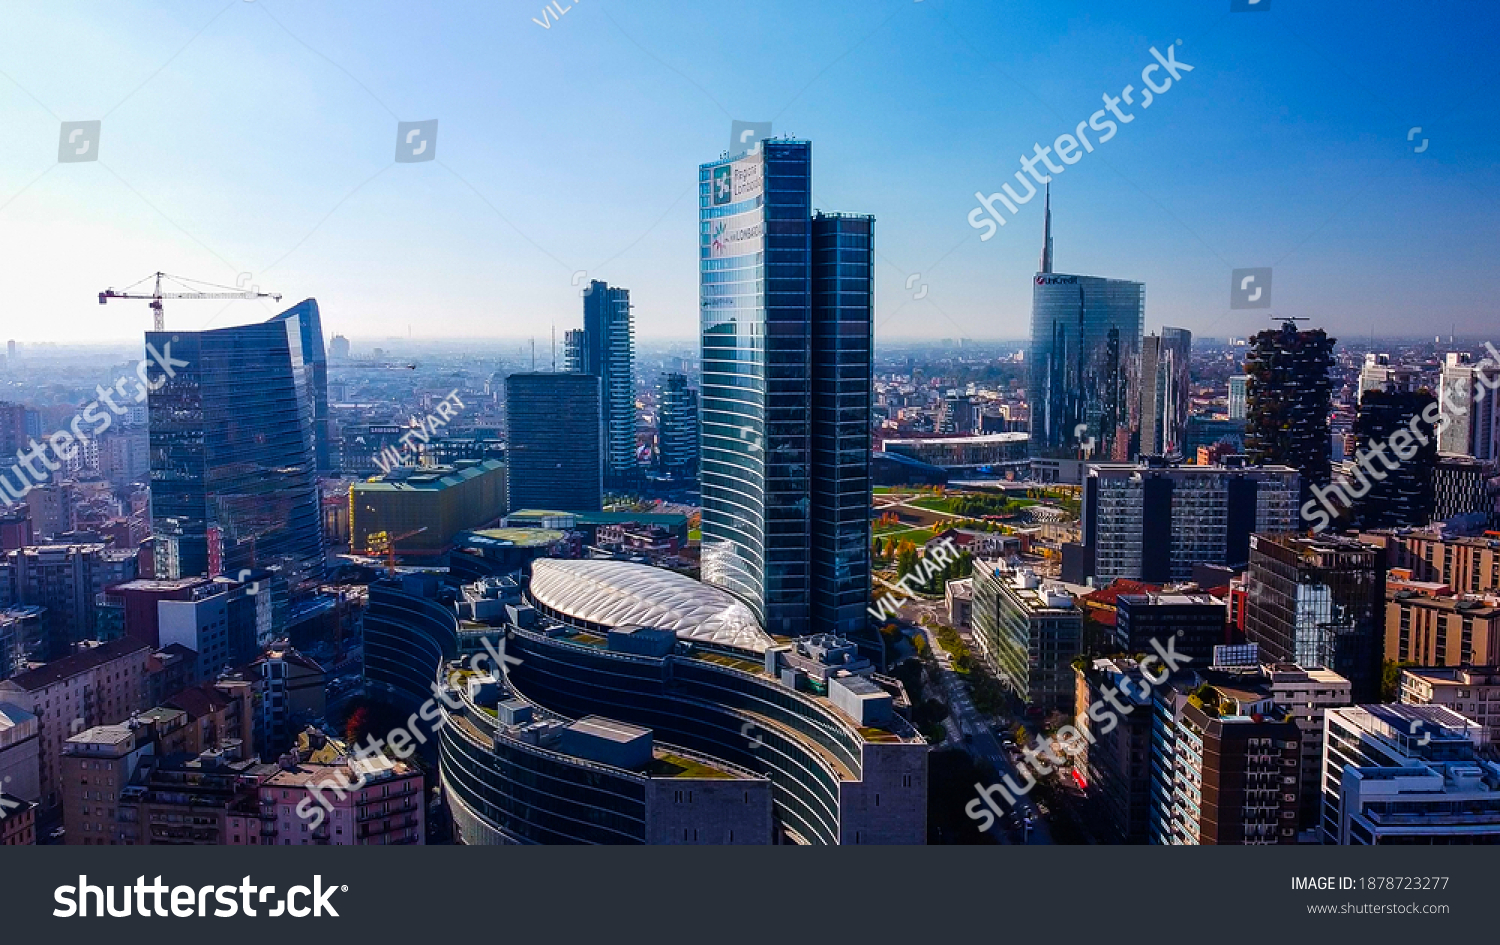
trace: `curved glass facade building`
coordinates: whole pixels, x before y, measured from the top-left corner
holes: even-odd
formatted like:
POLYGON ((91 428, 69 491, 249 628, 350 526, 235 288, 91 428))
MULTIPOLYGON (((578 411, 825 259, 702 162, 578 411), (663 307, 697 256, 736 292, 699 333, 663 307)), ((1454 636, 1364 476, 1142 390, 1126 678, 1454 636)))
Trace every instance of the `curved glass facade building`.
POLYGON ((304 354, 301 306, 264 323, 199 332, 147 332, 146 342, 185 364, 148 396, 153 535, 173 553, 158 555, 157 577, 233 574, 245 569, 279 566, 294 590, 317 582, 324 572, 324 545, 317 480, 315 375, 304 354), (163 573, 162 562, 171 562, 170 573, 163 573))
POLYGON ((765 638, 730 646, 713 626, 701 633, 691 622, 727 593, 702 586, 696 596, 676 587, 665 604, 649 606, 653 623, 678 624, 678 630, 640 629, 637 619, 649 604, 627 590, 650 585, 658 569, 624 564, 631 572, 597 570, 617 562, 538 560, 541 590, 486 629, 459 616, 472 610, 472 589, 446 585, 438 574, 410 575, 373 585, 366 621, 366 681, 408 712, 431 699, 436 705, 440 778, 460 843, 925 843, 927 745, 902 717, 888 713, 891 695, 864 676, 843 677, 791 647, 765 638), (462 640, 480 631, 494 648, 504 639, 504 671, 494 679, 492 661, 455 663, 455 653, 485 651, 462 640), (545 585, 549 566, 577 580, 578 589, 545 585))
POLYGON ((700 228, 702 573, 705 581, 740 596, 772 634, 799 635, 813 631, 863 633, 869 592, 869 468, 873 338, 873 217, 811 212, 811 142, 763 140, 756 151, 700 166, 700 228))

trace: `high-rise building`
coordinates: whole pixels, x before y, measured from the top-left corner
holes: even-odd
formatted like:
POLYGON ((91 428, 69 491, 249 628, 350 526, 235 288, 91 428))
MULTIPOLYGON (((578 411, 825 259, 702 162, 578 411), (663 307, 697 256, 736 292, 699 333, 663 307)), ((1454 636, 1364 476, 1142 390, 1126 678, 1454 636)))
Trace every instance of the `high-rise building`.
POLYGON ((1334 486, 1346 492, 1361 528, 1420 527, 1430 523, 1435 506, 1434 475, 1438 454, 1437 434, 1422 414, 1436 399, 1427 391, 1399 391, 1391 389, 1373 389, 1362 394, 1354 429, 1356 443, 1367 444, 1346 467, 1348 475, 1334 486), (1374 453, 1376 447, 1394 449, 1398 440, 1409 455, 1386 455, 1382 463, 1374 453))
POLYGON ((1031 450, 1034 457, 1075 460, 1088 456, 1108 461, 1130 461, 1140 427, 1139 363, 1144 321, 1144 285, 1138 282, 1079 275, 1060 275, 1052 270, 1050 193, 1046 210, 1043 268, 1034 275, 1030 349, 1027 354, 1031 374, 1027 392, 1031 408, 1031 450))
POLYGON ((1249 416, 1245 439, 1246 452, 1252 462, 1292 466, 1301 474, 1301 502, 1305 502, 1313 486, 1327 484, 1331 476, 1331 429, 1330 425, 1332 348, 1335 343, 1322 329, 1298 330, 1294 321, 1286 321, 1281 327, 1261 332, 1253 336, 1245 364, 1249 416))
POLYGON ((1482 726, 1442 706, 1367 704, 1329 710, 1328 714, 1323 767, 1322 842, 1343 845, 1455 845, 1500 843, 1500 767, 1479 755, 1486 736, 1482 726))
POLYGON ((347 337, 335 334, 332 339, 330 345, 329 353, 331 360, 340 361, 348 360, 350 356, 350 343, 347 337))
POLYGON ((670 373, 665 376, 661 396, 659 420, 659 446, 660 468, 663 474, 676 478, 692 479, 697 477, 699 438, 699 409, 697 392, 689 387, 687 377, 680 373, 670 373))
POLYGON ((810 629, 862 633, 867 623, 869 524, 867 511, 851 511, 868 502, 873 320, 873 218, 811 213, 811 143, 769 139, 757 150, 700 167, 702 372, 701 410, 702 572, 705 581, 740 596, 774 634, 800 635, 810 629))
POLYGON ((1228 382, 1227 414, 1230 421, 1244 421, 1248 418, 1247 401, 1247 390, 1248 376, 1243 374, 1230 376, 1228 382))
POLYGON ((571 329, 564 332, 564 371, 571 373, 593 373, 590 368, 587 332, 583 329, 571 329))
POLYGON ((1285 707, 1302 734, 1302 764, 1299 823, 1302 830, 1317 829, 1321 808, 1321 780, 1326 710, 1351 706, 1353 702, 1350 682, 1335 672, 1320 668, 1305 669, 1294 664, 1264 665, 1262 672, 1278 705, 1285 707))
POLYGON ((1442 395, 1448 420, 1440 431, 1437 447, 1441 453, 1459 456, 1467 456, 1484 461, 1500 460, 1500 410, 1497 406, 1496 375, 1500 368, 1487 359, 1476 365, 1469 354, 1449 352, 1446 356, 1441 375, 1442 395))
POLYGON ((307 299, 274 317, 271 322, 297 320, 302 361, 305 367, 306 381, 312 401, 314 434, 314 452, 317 471, 321 474, 331 474, 338 469, 337 444, 334 437, 328 395, 328 366, 318 306, 315 299, 307 299))
POLYGON ((1311 538, 1290 534, 1252 536, 1249 567, 1246 577, 1246 635, 1249 642, 1257 643, 1266 661, 1332 670, 1350 681, 1355 702, 1373 701, 1379 697, 1385 605, 1386 558, 1384 549, 1341 536, 1323 535, 1311 538))
POLYGON ((604 459, 604 427, 600 377, 590 373, 515 373, 506 378, 507 444, 506 509, 552 509, 569 512, 596 512, 601 508, 604 459))
POLYGON ((1135 659, 1122 658, 1097 659, 1076 668, 1078 681, 1074 715, 1087 743, 1080 766, 1086 780, 1085 794, 1091 805, 1099 812, 1113 842, 1145 845, 1149 840, 1151 798, 1152 712, 1151 686, 1135 659), (1090 707, 1113 704, 1116 713, 1095 720, 1089 713, 1090 707))
POLYGON ((1432 473, 1433 508, 1432 517, 1433 522, 1446 522, 1458 516, 1480 516, 1479 520, 1492 528, 1500 524, 1500 464, 1468 457, 1439 454, 1432 473))
POLYGON ((137 579, 137 553, 132 549, 112 549, 100 544, 37 545, 14 550, 0 558, 0 607, 11 604, 41 608, 39 651, 31 655, 41 659, 58 659, 68 654, 73 643, 96 638, 98 611, 96 601, 107 587, 137 579))
POLYGON ((1142 340, 1139 394, 1140 398, 1140 455, 1183 454, 1191 392, 1189 369, 1191 352, 1191 332, 1185 329, 1164 327, 1160 335, 1148 335, 1142 340))
POLYGON ((1285 531, 1295 526, 1298 472, 1286 466, 1255 467, 1242 465, 1186 466, 1153 462, 1142 464, 1089 464, 1083 493, 1081 570, 1065 567, 1064 579, 1080 583, 1091 575, 1102 585, 1120 578, 1157 583, 1192 581, 1193 565, 1208 563, 1238 568, 1248 561, 1251 533, 1285 531))
POLYGON ((629 289, 611 286, 593 279, 584 295, 584 338, 587 355, 586 371, 599 377, 601 381, 603 418, 605 427, 604 472, 607 486, 627 486, 633 481, 638 470, 636 455, 637 418, 635 408, 634 369, 634 336, 629 289))
POLYGON ((187 362, 149 394, 155 578, 235 575, 245 569, 279 566, 293 590, 311 586, 324 574, 324 546, 318 493, 316 369, 303 356, 312 344, 321 362, 321 331, 304 328, 303 314, 316 321, 316 305, 310 300, 267 322, 208 331, 147 333, 147 343, 187 362))

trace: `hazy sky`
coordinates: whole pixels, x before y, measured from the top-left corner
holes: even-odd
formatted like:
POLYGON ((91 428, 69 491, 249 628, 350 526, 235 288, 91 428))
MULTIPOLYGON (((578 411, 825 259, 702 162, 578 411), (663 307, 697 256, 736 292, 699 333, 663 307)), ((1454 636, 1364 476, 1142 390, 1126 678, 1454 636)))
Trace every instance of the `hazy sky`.
MULTIPOLYGON (((997 192, 1036 143, 1051 144, 1140 78, 1153 46, 1194 67, 1136 117, 1053 181, 1057 270, 1145 281, 1148 331, 1166 323, 1221 337, 1267 325, 1266 312, 1229 310, 1230 269, 1274 265, 1274 312, 1307 316, 1339 335, 1490 332, 1498 327, 1500 194, 1496 4, 1487 0, 1265 0, 1270 12, 1229 13, 1231 0, 796 0, 557 0, 565 15, 543 17, 541 0, 434 3, 384 2, 7 0, 0 62, 0 256, 5 274, 0 339, 79 341, 137 336, 150 322, 144 302, 97 304, 96 293, 160 270, 232 285, 239 273, 290 302, 316 296, 328 330, 359 338, 545 335, 581 323, 575 271, 631 288, 641 336, 692 335, 697 325, 696 167, 728 148, 731 120, 763 121, 813 142, 816 206, 877 215, 880 337, 1023 337, 1041 233, 1041 199, 1029 203, 987 242, 966 222, 977 192, 997 192), (397 121, 439 120, 435 162, 394 163, 397 121), (58 163, 60 121, 103 120, 96 162, 58 163)), ((194 329, 267 317, 259 303, 168 302, 168 326, 194 329)))

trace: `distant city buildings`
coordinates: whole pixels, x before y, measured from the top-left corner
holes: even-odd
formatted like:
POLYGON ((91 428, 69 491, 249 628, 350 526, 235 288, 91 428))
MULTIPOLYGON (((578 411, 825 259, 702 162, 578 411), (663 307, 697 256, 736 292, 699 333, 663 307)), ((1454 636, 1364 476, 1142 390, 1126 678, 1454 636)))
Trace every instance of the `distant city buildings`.
POLYGON ((468 459, 445 466, 401 466, 378 478, 351 484, 349 498, 351 544, 356 553, 434 558, 446 551, 458 533, 495 522, 507 512, 508 465, 499 461, 468 459))
POLYGON ((1227 414, 1230 421, 1245 421, 1248 417, 1248 404, 1247 395, 1248 375, 1231 375, 1228 381, 1227 414))
POLYGON ((1441 373, 1441 394, 1447 405, 1445 413, 1451 415, 1439 434, 1437 448, 1441 453, 1491 462, 1500 460, 1500 409, 1496 406, 1500 367, 1488 360, 1476 365, 1468 353, 1446 353, 1441 373))

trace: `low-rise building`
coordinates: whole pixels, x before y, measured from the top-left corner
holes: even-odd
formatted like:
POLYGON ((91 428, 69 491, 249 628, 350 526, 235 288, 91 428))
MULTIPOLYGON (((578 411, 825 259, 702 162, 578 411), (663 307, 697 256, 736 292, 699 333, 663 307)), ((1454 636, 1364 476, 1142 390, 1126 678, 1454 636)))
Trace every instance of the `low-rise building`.
POLYGON ((0 791, 0 846, 11 845, 34 845, 36 841, 36 827, 35 823, 36 807, 34 803, 0 791))
POLYGON ((1399 699, 1402 704, 1443 706, 1483 726, 1490 743, 1500 744, 1500 665, 1478 666, 1404 668, 1401 675, 1399 699))
POLYGON ((1500 843, 1500 766, 1481 759, 1479 752, 1487 737, 1480 725, 1440 705, 1360 705, 1328 711, 1323 768, 1323 842, 1344 845, 1439 845, 1500 843))
POLYGON ((292 756, 258 786, 258 810, 245 807, 230 812, 227 818, 227 842, 231 845, 405 845, 425 843, 425 799, 423 775, 415 766, 378 755, 370 757, 345 756, 331 763, 303 762, 292 756))
POLYGON ((6 794, 34 803, 40 799, 40 725, 36 715, 12 703, 0 702, 0 782, 6 794))
POLYGON ((120 799, 143 756, 155 752, 153 743, 142 737, 146 732, 134 726, 116 724, 96 726, 67 738, 59 761, 65 841, 68 845, 132 845, 139 842, 139 825, 128 818, 121 818, 120 799))

